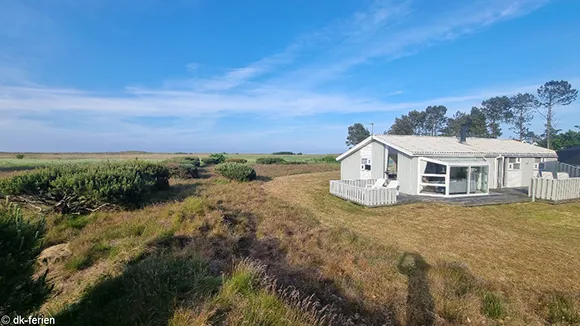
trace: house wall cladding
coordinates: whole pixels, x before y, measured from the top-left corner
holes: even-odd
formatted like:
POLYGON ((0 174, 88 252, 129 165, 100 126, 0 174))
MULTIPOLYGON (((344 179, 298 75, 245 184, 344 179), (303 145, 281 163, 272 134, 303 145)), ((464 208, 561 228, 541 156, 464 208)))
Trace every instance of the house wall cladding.
POLYGON ((361 158, 360 151, 356 151, 341 161, 341 180, 349 180, 360 179, 360 168, 361 158))

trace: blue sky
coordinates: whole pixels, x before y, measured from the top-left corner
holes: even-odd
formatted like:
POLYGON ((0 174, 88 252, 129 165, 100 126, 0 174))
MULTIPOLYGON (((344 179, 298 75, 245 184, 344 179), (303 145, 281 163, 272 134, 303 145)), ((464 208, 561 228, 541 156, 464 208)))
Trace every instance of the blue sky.
MULTIPOLYGON (((308 153, 337 153, 345 150, 346 127, 356 122, 375 123, 375 132, 387 130, 395 118, 412 109, 423 109, 429 105, 447 105, 449 116, 459 110, 468 110, 491 96, 534 91, 545 81, 565 79, 580 88, 580 44, 578 40, 580 0, 485 0, 463 1, 427 0, 370 0, 294 1, 124 0, 1 0, 0 5, 0 151, 113 151, 134 149, 163 152, 186 151, 269 152, 286 150, 308 153)), ((580 101, 557 109, 557 127, 566 130, 579 123, 580 101)), ((540 133, 543 123, 538 116, 532 128, 540 133)), ((504 126, 504 137, 512 135, 504 126)))

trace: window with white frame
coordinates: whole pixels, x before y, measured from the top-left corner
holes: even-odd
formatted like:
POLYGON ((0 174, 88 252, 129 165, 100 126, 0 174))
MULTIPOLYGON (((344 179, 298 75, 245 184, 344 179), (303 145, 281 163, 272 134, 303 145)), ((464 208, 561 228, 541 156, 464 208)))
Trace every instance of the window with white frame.
POLYGON ((508 159, 508 170, 520 170, 521 166, 521 158, 513 158, 513 157, 508 159))
POLYGON ((361 158, 361 170, 365 170, 370 171, 371 169, 371 159, 369 158, 361 158))

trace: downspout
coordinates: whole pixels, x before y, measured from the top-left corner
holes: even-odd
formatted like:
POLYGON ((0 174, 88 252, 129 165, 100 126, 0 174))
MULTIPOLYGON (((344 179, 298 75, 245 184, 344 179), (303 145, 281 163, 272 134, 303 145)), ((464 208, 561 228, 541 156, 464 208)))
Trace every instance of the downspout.
POLYGON ((503 188, 504 179, 505 175, 505 157, 502 155, 500 155, 495 158, 496 169, 495 174, 496 184, 496 188, 503 188), (497 177, 498 177, 498 170, 499 168, 498 159, 502 158, 502 167, 501 184, 500 181, 497 177))

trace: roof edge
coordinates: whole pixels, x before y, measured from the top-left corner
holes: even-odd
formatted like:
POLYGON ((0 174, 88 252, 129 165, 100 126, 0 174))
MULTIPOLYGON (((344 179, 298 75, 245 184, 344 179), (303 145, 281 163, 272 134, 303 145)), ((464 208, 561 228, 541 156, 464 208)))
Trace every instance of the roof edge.
POLYGON ((352 154, 353 153, 357 151, 361 148, 367 145, 373 141, 374 139, 374 135, 371 135, 364 140, 359 143, 342 154, 337 157, 335 161, 341 161, 352 154))

